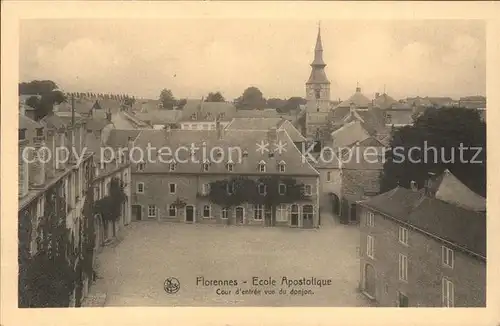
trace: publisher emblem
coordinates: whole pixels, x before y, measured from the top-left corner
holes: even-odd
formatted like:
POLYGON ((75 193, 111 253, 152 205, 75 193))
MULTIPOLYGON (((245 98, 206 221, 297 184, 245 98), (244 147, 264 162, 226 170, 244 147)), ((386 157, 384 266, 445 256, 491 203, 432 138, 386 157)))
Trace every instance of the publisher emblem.
POLYGON ((178 292, 180 288, 180 283, 178 279, 174 277, 170 277, 166 279, 164 283, 164 289, 166 293, 170 294, 174 294, 178 292))

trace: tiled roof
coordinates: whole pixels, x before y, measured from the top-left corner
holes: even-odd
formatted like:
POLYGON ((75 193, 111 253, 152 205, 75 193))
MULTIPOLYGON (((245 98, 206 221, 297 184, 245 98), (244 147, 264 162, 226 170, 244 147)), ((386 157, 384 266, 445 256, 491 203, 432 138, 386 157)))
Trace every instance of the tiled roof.
MULTIPOLYGON (((183 146, 190 148, 192 143, 201 149, 205 145, 208 160, 212 161, 208 172, 202 172, 202 163, 204 159, 202 150, 196 151, 195 157, 198 162, 188 159, 190 155, 188 150, 183 149, 178 151, 178 158, 189 162, 179 162, 176 167, 175 173, 197 173, 216 174, 220 173, 227 174, 253 174, 258 175, 258 163, 263 160, 266 164, 266 174, 273 173, 278 173, 278 163, 284 161, 286 165, 286 171, 283 175, 304 175, 317 176, 318 172, 306 162, 302 162, 302 154, 291 144, 292 141, 285 131, 279 130, 276 133, 277 140, 287 144, 286 151, 276 152, 273 157, 269 157, 268 153, 261 154, 257 149, 257 144, 268 139, 268 131, 223 130, 223 136, 219 139, 217 130, 204 130, 200 131, 184 130, 143 130, 137 138, 134 145, 145 150, 149 146, 159 149, 163 147, 168 147, 174 153, 183 146), (247 157, 241 157, 242 163, 238 163, 239 156, 237 150, 231 151, 234 164, 234 172, 227 172, 226 167, 229 157, 229 147, 239 148, 242 154, 247 153, 247 157), (224 149, 224 155, 220 158, 224 162, 216 163, 219 158, 210 158, 211 149, 218 146, 224 149)), ((144 172, 149 173, 169 173, 169 164, 158 161, 151 163, 146 162, 144 172)), ((163 156, 164 161, 172 156, 163 156)), ((274 144, 268 147, 274 149, 274 144)))
POLYGON ((293 121, 298 118, 298 115, 283 114, 278 112, 275 110, 250 110, 240 109, 235 112, 234 117, 237 118, 253 118, 251 117, 260 118, 282 118, 282 117, 288 120, 293 121))
POLYGON ((87 118, 89 119, 85 119, 86 125, 86 130, 96 131, 100 131, 104 129, 106 126, 110 124, 110 122, 106 120, 99 119, 93 118, 87 118))
POLYGON ((356 113, 361 117, 364 128, 372 135, 375 134, 384 134, 388 133, 385 123, 385 118, 383 112, 379 108, 373 107, 367 110, 363 111, 360 110, 356 113))
POLYGON ((347 124, 331 133, 331 136, 333 140, 333 147, 336 148, 343 147, 347 147, 351 146, 356 143, 364 140, 370 137, 368 132, 362 125, 360 121, 354 121, 347 124))
POLYGON ((295 128, 291 122, 282 118, 235 118, 226 126, 226 130, 268 130, 274 128, 286 130, 293 142, 301 142, 306 140, 299 131, 295 128))
POLYGON ((366 97, 366 96, 361 93, 361 89, 358 87, 353 95, 348 99, 340 103, 337 107, 345 107, 349 108, 353 103, 357 108, 367 108, 372 105, 372 101, 366 97))
POLYGON ((132 110, 137 111, 144 112, 148 112, 158 110, 159 108, 160 101, 158 100, 146 99, 140 100, 138 98, 134 104, 133 103, 132 110))
POLYGON ((411 111, 399 110, 394 110, 390 109, 392 110, 387 110, 384 112, 388 115, 390 115, 390 119, 387 120, 387 124, 390 125, 400 126, 403 125, 409 125, 413 124, 413 117, 412 119, 413 112, 411 111))
POLYGON ((385 93, 383 93, 374 99, 373 104, 374 105, 378 106, 380 109, 384 110, 389 108, 393 105, 397 103, 397 101, 393 98, 385 93))
POLYGON ((447 169, 432 183, 432 185, 429 190, 439 199, 464 208, 475 211, 486 211, 486 199, 475 193, 464 184, 447 169))
POLYGON ((227 125, 226 129, 229 130, 267 130, 271 128, 276 127, 283 121, 281 118, 275 117, 270 118, 262 117, 255 117, 253 118, 235 118, 227 125))
POLYGON ((112 129, 107 140, 106 144, 109 146, 117 148, 120 147, 127 147, 129 137, 130 137, 135 140, 141 132, 143 130, 133 129, 124 130, 118 129, 112 129))
POLYGON ((201 100, 188 99, 185 105, 182 110, 182 121, 193 121, 192 117, 196 112, 196 117, 195 121, 205 121, 209 120, 212 121, 218 118, 221 120, 228 121, 236 116, 236 108, 233 103, 223 102, 204 102, 200 99, 201 100))
POLYGON ((64 128, 69 124, 66 122, 61 118, 56 115, 52 114, 53 115, 47 115, 39 121, 47 127, 53 129, 59 129, 64 128))
POLYGON ((374 209, 395 219, 413 226, 434 236, 442 239, 476 254, 482 257, 486 257, 486 216, 451 204, 438 199, 427 196, 421 191, 414 191, 400 187, 387 192, 364 201, 359 202, 360 205, 374 209))
POLYGON ((45 127, 41 124, 42 123, 37 122, 26 116, 21 114, 19 114, 19 129, 33 130, 41 128, 45 127))
POLYGON ((154 125, 169 124, 178 122, 181 118, 182 114, 183 114, 181 110, 165 110, 153 110, 146 112, 139 112, 134 115, 138 119, 147 123, 154 125))

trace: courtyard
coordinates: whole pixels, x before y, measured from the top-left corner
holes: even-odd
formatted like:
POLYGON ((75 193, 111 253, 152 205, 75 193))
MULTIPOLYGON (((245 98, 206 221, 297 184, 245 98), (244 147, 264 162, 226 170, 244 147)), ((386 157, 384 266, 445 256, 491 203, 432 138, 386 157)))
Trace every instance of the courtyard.
POLYGON ((105 306, 311 306, 351 307, 369 306, 368 301, 357 290, 359 275, 359 263, 357 257, 359 234, 357 227, 339 224, 330 216, 322 216, 322 228, 313 230, 282 228, 272 228, 170 223, 152 221, 134 222, 121 231, 121 241, 114 246, 106 247, 98 257, 98 279, 91 291, 106 292, 105 306), (167 293, 164 289, 164 281, 170 277, 176 278, 180 285, 177 293, 167 293), (299 280, 304 278, 313 283, 300 284, 299 280), (288 284, 282 284, 283 277, 287 278, 288 284))

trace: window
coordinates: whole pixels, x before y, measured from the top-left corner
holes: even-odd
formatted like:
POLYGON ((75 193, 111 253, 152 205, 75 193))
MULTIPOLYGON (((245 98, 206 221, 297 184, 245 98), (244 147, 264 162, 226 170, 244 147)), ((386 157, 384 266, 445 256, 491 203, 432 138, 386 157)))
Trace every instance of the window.
POLYGON ((454 307, 454 284, 449 280, 443 277, 442 282, 442 306, 445 307, 454 307))
POLYGON ((235 190, 234 188, 234 184, 232 182, 231 184, 227 184, 227 189, 226 189, 228 194, 230 195, 234 194, 235 190))
POLYGON ((267 193, 267 186, 264 184, 259 184, 258 187, 258 191, 260 195, 266 195, 267 193))
POLYGON ((367 238, 367 256, 373 259, 374 257, 374 238, 372 236, 368 235, 367 238))
POLYGON ((372 227, 374 226, 374 216, 373 212, 369 212, 371 211, 367 212, 366 219, 366 225, 372 227))
POLYGON ((204 172, 208 172, 209 168, 209 164, 207 163, 203 163, 202 165, 202 169, 204 172))
POLYGON ((316 99, 320 99, 321 94, 321 90, 319 89, 315 89, 315 97, 316 99))
POLYGON ((144 183, 142 182, 138 182, 140 183, 137 183, 136 187, 137 193, 144 193, 144 183))
POLYGON ((169 186, 169 190, 170 194, 175 194, 176 192, 176 184, 172 183, 170 183, 169 186))
POLYGON ((286 193, 286 185, 284 184, 279 184, 279 194, 281 195, 285 195, 286 193))
POLYGON ((227 208, 223 208, 222 210, 222 214, 221 218, 224 219, 228 219, 229 215, 229 209, 227 208))
POLYGON ((255 205, 254 214, 254 219, 257 220, 263 220, 264 212, 264 205, 255 205))
POLYGON ((312 194, 312 186, 310 185, 304 185, 304 195, 307 196, 311 196, 312 194))
MULTIPOLYGON (((142 172, 144 170, 145 164, 143 163, 138 163, 137 167, 137 171, 142 172)), ((106 168, 104 163, 104 169, 106 168)))
POLYGON ((170 163, 169 166, 169 171, 175 171, 176 167, 176 163, 170 163))
POLYGON ((262 163, 259 163, 258 168, 259 172, 266 172, 266 167, 264 162, 260 162, 262 163))
POLYGON ((156 217, 156 206, 154 205, 149 205, 148 208, 148 217, 156 217))
POLYGON ((327 172, 326 178, 327 182, 331 182, 331 172, 327 172))
POLYGON ((203 184, 202 187, 202 194, 205 195, 209 194, 210 190, 210 184, 203 184))
POLYGON ((277 211, 276 221, 280 222, 284 222, 288 221, 288 211, 286 205, 282 204, 278 206, 277 211))
POLYGON ((175 205, 171 204, 169 207, 169 217, 176 217, 177 215, 177 209, 175 205))
POLYGON ((401 227, 399 227, 399 242, 405 245, 408 245, 408 229, 401 227))
POLYGON ((408 261, 407 256, 403 255, 404 254, 399 254, 399 279, 403 281, 407 281, 408 279, 408 261))
POLYGON ((233 172, 234 164, 232 163, 227 163, 226 167, 228 172, 233 172))
POLYGON ((280 173, 284 173, 286 169, 286 166, 284 162, 280 162, 279 166, 277 167, 279 167, 279 171, 280 173))
POLYGON ((442 246, 442 261, 443 265, 448 267, 453 268, 454 264, 454 254, 453 250, 448 248, 444 246, 442 246))
POLYGON ((210 218, 211 216, 211 206, 209 205, 204 205, 203 210, 203 218, 210 218))
POLYGON ((248 151, 245 150, 244 152, 243 150, 242 157, 248 157, 248 151))

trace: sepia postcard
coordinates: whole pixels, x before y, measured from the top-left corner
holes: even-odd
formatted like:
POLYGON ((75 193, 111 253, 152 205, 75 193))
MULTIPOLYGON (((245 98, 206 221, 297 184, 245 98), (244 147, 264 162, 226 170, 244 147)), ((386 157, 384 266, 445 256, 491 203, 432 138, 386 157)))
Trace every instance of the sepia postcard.
POLYGON ((500 325, 498 222, 496 151, 500 42, 499 6, 494 3, 455 3, 197 2, 14 2, 2 3, 2 298, 2 325, 185 324, 210 325, 265 325, 397 324, 500 325))

